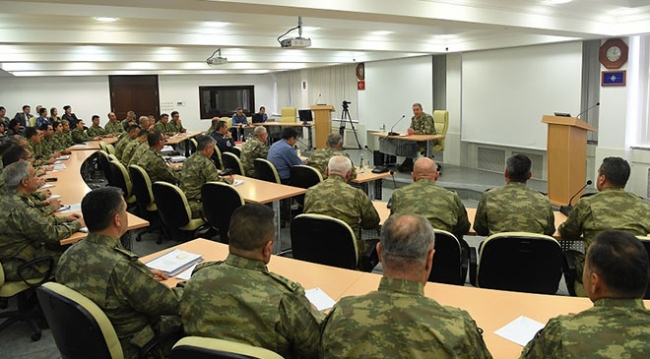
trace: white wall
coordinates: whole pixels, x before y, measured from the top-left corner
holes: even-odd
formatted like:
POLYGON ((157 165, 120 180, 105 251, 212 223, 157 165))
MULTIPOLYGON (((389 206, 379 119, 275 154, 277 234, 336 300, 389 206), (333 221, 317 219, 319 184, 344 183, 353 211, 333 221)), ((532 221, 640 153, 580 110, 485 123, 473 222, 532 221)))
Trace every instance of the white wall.
POLYGON ((184 127, 190 130, 206 130, 210 124, 210 119, 200 120, 199 92, 199 86, 226 86, 230 85, 245 86, 253 85, 255 89, 255 112, 262 106, 266 106, 266 113, 275 113, 279 111, 276 107, 275 81, 271 75, 222 75, 200 76, 170 75, 159 75, 159 95, 161 106, 161 111, 168 113, 174 110, 179 111, 184 127), (184 106, 176 106, 177 102, 183 102, 184 106), (167 106, 170 102, 172 106, 167 106))
POLYGON ((102 121, 107 121, 106 115, 110 110, 110 102, 108 76, 96 76, 94 77, 49 77, 27 78, 4 77, 0 78, 0 104, 7 109, 7 117, 13 118, 16 112, 22 112, 22 105, 30 105, 32 114, 38 116, 35 110, 36 105, 45 106, 48 110, 52 107, 57 107, 59 116, 64 113, 63 106, 70 105, 75 114, 89 123, 92 115, 96 114, 102 117, 102 121))

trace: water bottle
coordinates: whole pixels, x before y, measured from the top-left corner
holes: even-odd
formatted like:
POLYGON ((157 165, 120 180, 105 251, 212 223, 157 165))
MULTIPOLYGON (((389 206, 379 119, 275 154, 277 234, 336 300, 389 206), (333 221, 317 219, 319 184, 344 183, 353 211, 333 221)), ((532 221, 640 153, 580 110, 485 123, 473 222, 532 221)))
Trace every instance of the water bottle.
POLYGON ((361 152, 360 161, 360 173, 365 173, 364 158, 363 152, 362 154, 361 152))

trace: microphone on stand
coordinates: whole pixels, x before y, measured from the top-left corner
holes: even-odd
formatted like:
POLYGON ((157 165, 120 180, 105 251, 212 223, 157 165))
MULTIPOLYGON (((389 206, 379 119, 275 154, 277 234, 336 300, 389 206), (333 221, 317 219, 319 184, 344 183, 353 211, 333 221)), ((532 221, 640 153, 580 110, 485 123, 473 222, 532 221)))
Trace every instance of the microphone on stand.
POLYGON ((596 104, 579 113, 576 117, 577 118, 578 118, 582 115, 586 113, 592 109, 600 105, 600 102, 597 102, 596 104))
POLYGON ((319 103, 320 97, 321 99, 321 95, 320 93, 315 103, 315 105, 318 105, 319 103))
POLYGON ((575 193, 570 199, 568 205, 564 206, 560 206, 560 212, 567 216, 571 213, 572 209, 572 202, 575 197, 587 187, 593 183, 591 180, 588 180, 584 186, 580 188, 580 190, 575 193))
POLYGON ((405 118, 405 114, 403 114, 399 120, 393 125, 387 135, 390 136, 397 136, 400 134, 392 131, 398 123, 404 118, 405 118))

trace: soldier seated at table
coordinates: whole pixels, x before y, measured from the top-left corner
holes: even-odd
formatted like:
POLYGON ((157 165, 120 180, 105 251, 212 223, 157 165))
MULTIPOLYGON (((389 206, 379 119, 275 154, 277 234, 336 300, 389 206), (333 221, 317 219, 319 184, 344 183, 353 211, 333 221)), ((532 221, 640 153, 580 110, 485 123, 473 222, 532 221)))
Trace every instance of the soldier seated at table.
POLYGON ((378 290, 361 296, 342 298, 323 322, 320 342, 322 357, 327 358, 491 358, 481 334, 481 330, 466 311, 441 305, 436 301, 424 296, 424 289, 433 263, 435 234, 427 219, 418 215, 396 215, 390 217, 382 227, 381 242, 376 245, 383 267, 383 275, 378 290))
POLYGON ((146 150, 138 160, 137 164, 145 170, 149 176, 152 184, 158 181, 164 181, 172 184, 176 184, 180 177, 180 172, 181 168, 176 168, 174 169, 169 166, 162 156, 161 151, 164 146, 164 136, 159 132, 154 132, 149 134, 148 139, 149 149, 146 150))
POLYGON ((582 280, 586 294, 595 306, 577 314, 569 314, 550 319, 546 325, 528 344, 524 349, 521 358, 646 358, 650 352, 650 312, 644 307, 643 298, 648 286, 649 273, 648 254, 642 243, 631 234, 613 230, 599 233, 588 248, 582 280))
POLYGON ((241 160, 246 177, 255 177, 255 171, 254 167, 255 159, 260 158, 265 159, 267 158, 269 149, 267 145, 268 133, 265 127, 259 126, 254 129, 254 136, 243 145, 241 156, 241 160))
POLYGON ((477 234, 483 236, 489 236, 496 233, 518 231, 550 235, 555 233, 555 224, 553 211, 548 197, 528 187, 526 183, 532 176, 531 168, 532 164, 530 159, 526 155, 517 154, 508 158, 504 175, 507 185, 500 188, 495 188, 484 192, 476 211, 473 227, 477 234))
MULTIPOLYGON (((316 168, 325 179, 326 175, 326 169, 330 159, 335 156, 344 156, 350 159, 350 157, 346 152, 342 151, 343 145, 343 137, 338 133, 330 133, 327 138, 327 147, 320 149, 314 151, 309 158, 307 164, 312 167, 316 168)), ((356 168, 352 162, 350 180, 356 179, 357 175, 356 168)))
MULTIPOLYGON (((414 103, 412 107, 414 116, 411 119, 411 124, 407 132, 408 135, 436 135, 435 124, 432 116, 424 112, 420 103, 414 103)), ((406 157, 404 161, 398 168, 398 172, 411 172, 413 169, 413 158, 406 157)), ((418 142, 419 148, 417 149, 421 152, 424 150, 425 146, 423 142, 418 142)))
POLYGON ((200 263, 196 268, 186 285, 181 306, 181 316, 186 335, 209 337, 230 340, 269 349, 286 358, 316 358, 318 354, 318 341, 320 324, 324 316, 312 308, 301 285, 269 271, 266 265, 270 262, 275 235, 274 213, 268 206, 247 203, 233 212, 229 229, 229 254, 225 261, 200 263))

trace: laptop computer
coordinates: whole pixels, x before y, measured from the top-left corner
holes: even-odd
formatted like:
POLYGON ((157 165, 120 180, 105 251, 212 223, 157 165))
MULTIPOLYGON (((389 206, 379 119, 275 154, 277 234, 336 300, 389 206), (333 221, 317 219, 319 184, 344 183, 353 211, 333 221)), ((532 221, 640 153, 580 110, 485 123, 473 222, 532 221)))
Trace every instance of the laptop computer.
POLYGON ((313 122, 312 110, 306 109, 308 110, 300 110, 298 111, 299 115, 299 118, 301 122, 313 122))

